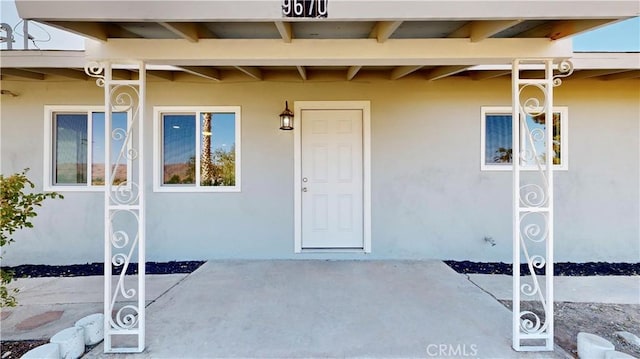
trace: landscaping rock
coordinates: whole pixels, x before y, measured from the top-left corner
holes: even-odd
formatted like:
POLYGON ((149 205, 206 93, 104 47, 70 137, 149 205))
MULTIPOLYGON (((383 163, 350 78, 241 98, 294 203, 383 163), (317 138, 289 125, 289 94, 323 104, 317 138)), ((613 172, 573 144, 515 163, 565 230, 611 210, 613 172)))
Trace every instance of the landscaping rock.
POLYGON ((625 342, 635 347, 640 349, 640 338, 637 336, 627 331, 618 331, 614 333, 625 342))
POLYGON ((52 343, 48 343, 43 345, 42 345, 30 350, 21 357, 23 359, 60 359, 60 348, 58 344, 52 343))
POLYGON ((59 344, 60 348, 60 357, 63 359, 76 359, 83 355, 85 350, 84 339, 84 332, 82 328, 70 327, 59 332, 53 336, 50 340, 51 343, 59 344))
POLYGON ((82 328, 84 335, 84 341, 85 345, 94 345, 100 342, 104 339, 104 315, 101 313, 96 313, 85 317, 77 321, 75 324, 76 327, 82 328))
MULTIPOLYGON (((61 266, 49 265, 21 265, 13 267, 3 267, 3 269, 9 270, 15 272, 15 278, 57 277, 94 276, 98 276, 103 275, 104 271, 103 263, 88 263, 86 264, 62 265, 61 266)), ((161 274, 190 273, 194 271, 202 265, 205 261, 172 261, 170 262, 145 262, 145 268, 146 274, 161 274)), ((127 274, 137 274, 137 263, 130 263, 127 274)), ((120 274, 121 267, 113 267, 114 274, 120 274)))
POLYGON ((599 336, 590 333, 580 332, 577 336, 577 341, 578 357, 581 359, 604 359, 606 351, 614 351, 615 349, 614 345, 607 340, 599 336))
MULTIPOLYGON (((554 264, 554 276, 581 276, 636 275, 640 275, 640 263, 619 263, 597 262, 578 263, 566 262, 558 262, 554 264)), ((477 273, 478 274, 512 274, 512 264, 499 262, 481 262, 461 261, 445 260, 444 262, 457 272, 465 274, 477 273)), ((529 275, 528 265, 525 263, 521 265, 520 271, 521 275, 529 275)), ((539 275, 543 274, 544 268, 535 270, 539 275)))

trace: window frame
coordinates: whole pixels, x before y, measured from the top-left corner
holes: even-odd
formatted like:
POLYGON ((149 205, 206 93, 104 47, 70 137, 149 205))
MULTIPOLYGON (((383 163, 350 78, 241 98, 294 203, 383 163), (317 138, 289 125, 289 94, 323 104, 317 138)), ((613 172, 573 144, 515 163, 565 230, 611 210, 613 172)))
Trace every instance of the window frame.
MULTIPOLYGON (((93 185, 92 180, 93 150, 91 145, 93 136, 93 113, 104 113, 104 106, 94 105, 44 105, 44 169, 43 174, 44 176, 43 187, 45 191, 55 191, 59 192, 63 191, 74 192, 98 192, 104 190, 104 185, 93 185), (87 184, 56 184, 54 177, 54 173, 56 165, 56 159, 54 147, 56 143, 56 132, 54 128, 55 122, 54 115, 58 113, 77 114, 87 114, 87 184)), ((127 128, 131 127, 131 110, 126 111, 115 109, 112 112, 123 112, 127 114, 126 118, 127 128)), ((127 189, 132 180, 132 174, 130 170, 127 171, 127 189)), ((127 168, 131 170, 132 166, 131 159, 127 159, 127 168)), ((127 150, 131 149, 130 142, 127 146, 127 150)))
MULTIPOLYGON (((510 171, 514 168, 512 164, 486 164, 486 119, 487 115, 512 115, 512 107, 508 106, 481 106, 481 123, 480 130, 481 134, 480 149, 480 157, 481 171, 510 171)), ((567 106, 554 106, 553 113, 560 113, 561 118, 560 123, 561 142, 560 143, 561 148, 560 165, 553 165, 553 170, 567 171, 569 167, 568 164, 569 143, 568 124, 569 119, 567 106)), ((522 170, 531 171, 537 170, 537 166, 533 165, 520 166, 522 170)))
POLYGON ((154 150, 153 169, 153 192, 169 192, 190 193, 209 192, 216 193, 241 192, 241 119, 241 106, 153 106, 153 146, 154 150), (200 186, 200 160, 202 140, 202 133, 200 121, 202 113, 233 113, 235 117, 234 129, 235 141, 235 186, 200 186), (193 185, 167 185, 163 183, 163 150, 164 146, 163 141, 164 134, 163 121, 163 115, 168 114, 180 115, 189 114, 194 114, 196 118, 195 151, 196 149, 195 182, 193 185))

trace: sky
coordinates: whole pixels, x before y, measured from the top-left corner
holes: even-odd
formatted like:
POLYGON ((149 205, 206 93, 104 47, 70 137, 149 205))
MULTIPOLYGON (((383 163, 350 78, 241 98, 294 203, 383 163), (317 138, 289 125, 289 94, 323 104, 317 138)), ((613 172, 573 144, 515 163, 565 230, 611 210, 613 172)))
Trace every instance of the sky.
MULTIPOLYGON (((591 31, 577 36, 573 38, 575 51, 597 51, 636 52, 640 51, 640 18, 636 17, 591 31)), ((80 37, 48 26, 30 22, 29 33, 34 37, 34 41, 30 43, 29 48, 50 49, 79 50, 84 49, 84 40, 80 37)), ((0 22, 6 23, 13 28, 16 41, 13 49, 23 49, 22 26, 16 10, 14 0, 0 0, 0 22)), ((0 48, 5 49, 7 44, 0 44, 0 48)))

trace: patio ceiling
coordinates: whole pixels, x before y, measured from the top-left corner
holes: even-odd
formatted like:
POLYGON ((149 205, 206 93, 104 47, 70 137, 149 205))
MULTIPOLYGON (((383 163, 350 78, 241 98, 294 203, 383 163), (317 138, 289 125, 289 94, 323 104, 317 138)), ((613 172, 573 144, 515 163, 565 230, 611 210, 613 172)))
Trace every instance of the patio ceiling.
MULTIPOLYGON (((216 81, 240 74, 254 80, 268 80, 271 74, 293 73, 305 81, 335 75, 351 81, 367 74, 394 80, 418 76, 430 81, 450 76, 468 76, 476 80, 508 75, 509 70, 479 70, 477 66, 494 64, 508 65, 513 58, 567 58, 572 56, 571 36, 608 24, 638 15, 637 1, 586 1, 574 0, 552 1, 410 0, 328 0, 328 18, 287 18, 282 15, 282 0, 137 1, 129 2, 96 0, 78 1, 49 1, 16 0, 20 16, 79 34, 93 41, 86 41, 86 57, 98 59, 137 59, 153 65, 171 66, 160 70, 151 67, 150 75, 172 81, 194 75, 216 81)), ((41 80, 54 75, 80 79, 85 75, 75 67, 53 70, 45 66, 26 66, 11 68, 3 64, 3 75, 41 80)), ((584 73, 585 77, 604 77, 630 68, 612 68, 584 73)), ((123 69, 121 77, 132 76, 123 69)))

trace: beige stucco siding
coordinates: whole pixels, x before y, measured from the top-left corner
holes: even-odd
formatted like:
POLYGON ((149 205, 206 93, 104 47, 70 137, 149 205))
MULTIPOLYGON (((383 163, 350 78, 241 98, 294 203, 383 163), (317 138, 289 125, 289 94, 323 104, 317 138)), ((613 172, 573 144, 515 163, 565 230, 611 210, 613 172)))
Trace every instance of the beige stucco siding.
MULTIPOLYGON (((365 76, 346 83, 340 78, 303 82, 293 77, 279 77, 260 82, 231 78, 221 83, 207 82, 195 78, 172 82, 152 79, 148 86, 145 144, 147 180, 147 259, 154 261, 223 258, 402 258, 433 258, 481 261, 511 261, 511 172, 481 172, 480 167, 480 106, 510 106, 510 80, 502 79, 479 81, 451 78, 432 82, 416 79, 395 81, 365 76), (278 116, 287 101, 371 100, 372 144, 372 254, 294 254, 293 161, 293 133, 278 130, 278 116), (157 105, 236 105, 242 107, 242 193, 154 193, 151 179, 153 155, 152 108, 157 105), (493 247, 482 239, 488 235, 497 243, 493 247)), ((556 261, 638 261, 640 256, 640 177, 640 87, 637 80, 617 81, 573 80, 556 89, 556 106, 569 106, 569 171, 555 172, 556 224, 556 261)), ((103 261, 103 194, 64 192, 65 200, 47 202, 36 219, 34 230, 21 232, 3 257, 3 264, 38 263, 79 263, 103 261)), ((43 105, 100 105, 104 95, 94 82, 60 81, 2 81, 2 87, 21 95, 17 97, 1 96, 1 169, 4 175, 29 166, 30 175, 41 188, 43 177, 43 105)))

